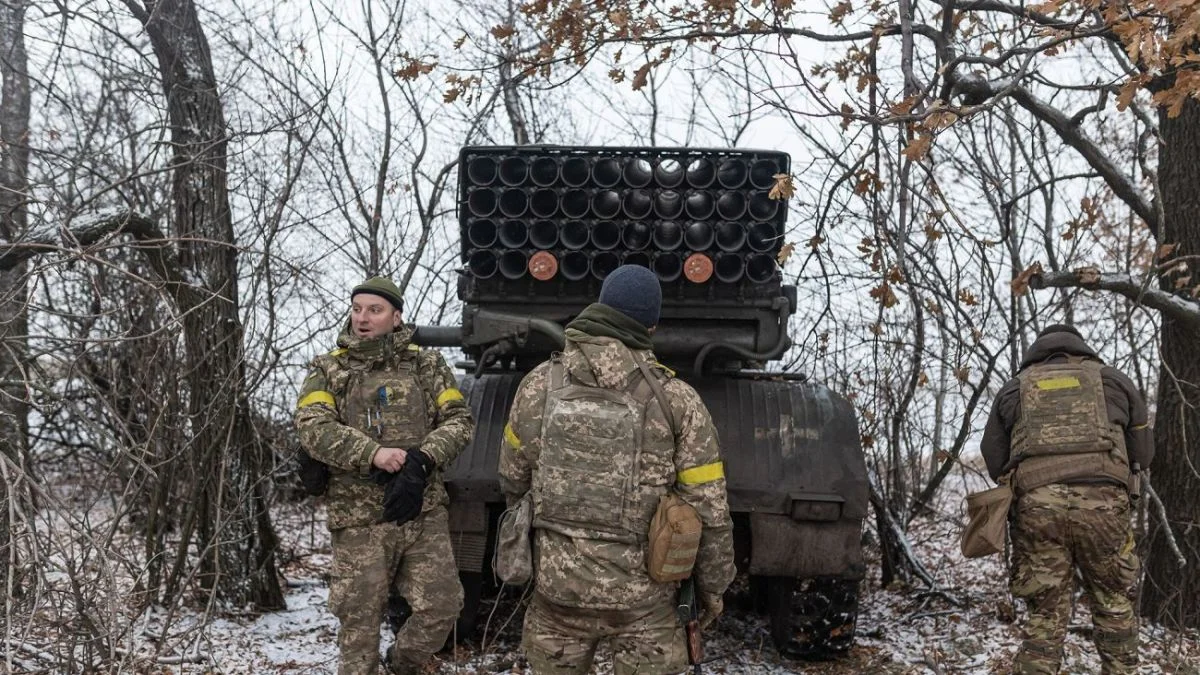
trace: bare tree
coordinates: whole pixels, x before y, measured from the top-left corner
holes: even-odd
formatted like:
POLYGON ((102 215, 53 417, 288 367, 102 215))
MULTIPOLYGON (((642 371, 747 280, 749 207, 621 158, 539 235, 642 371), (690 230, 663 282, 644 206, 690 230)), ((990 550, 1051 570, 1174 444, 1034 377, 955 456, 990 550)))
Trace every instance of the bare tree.
POLYGON ((275 535, 271 527, 264 478, 270 465, 261 441, 256 438, 246 395, 241 320, 238 310, 238 269, 228 195, 226 162, 227 130, 206 37, 191 0, 137 3, 125 0, 126 7, 143 23, 157 55, 175 155, 172 165, 172 224, 179 243, 176 261, 161 256, 160 275, 181 310, 188 360, 188 407, 191 418, 193 451, 190 462, 194 509, 183 522, 183 540, 194 540, 202 547, 201 582, 229 603, 267 608, 283 607, 282 592, 275 567, 275 535))
MULTIPOLYGON (((25 484, 28 479, 28 397, 24 370, 28 364, 27 267, 21 264, 0 272, 0 583, 5 589, 4 609, 21 588, 12 575, 16 574, 18 548, 14 541, 16 516, 30 504, 25 484)), ((28 194, 30 87, 24 39, 25 0, 0 3, 0 76, 2 83, 0 94, 0 241, 11 243, 21 240, 26 234, 28 226, 28 194)))

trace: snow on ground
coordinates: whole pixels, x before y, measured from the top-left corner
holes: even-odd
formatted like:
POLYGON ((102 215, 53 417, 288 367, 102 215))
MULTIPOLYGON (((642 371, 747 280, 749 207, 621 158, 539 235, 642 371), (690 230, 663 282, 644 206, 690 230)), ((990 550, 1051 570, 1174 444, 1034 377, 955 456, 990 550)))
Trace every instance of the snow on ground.
MULTIPOLYGON (((951 479, 933 513, 915 520, 911 534, 915 548, 940 585, 941 593, 930 593, 919 585, 880 589, 876 546, 867 544, 872 563, 869 578, 862 584, 857 641, 849 653, 834 661, 814 663, 783 660, 772 646, 766 619, 738 606, 736 600, 707 636, 705 673, 812 673, 837 675, 855 673, 1007 673, 1019 641, 1020 609, 1015 609, 1006 588, 1007 568, 999 556, 967 561, 958 554, 958 535, 963 521, 962 494, 984 486, 976 475, 951 479)), ((198 614, 173 618, 169 634, 190 636, 189 647, 205 657, 198 662, 166 665, 143 660, 144 673, 336 673, 336 621, 327 611, 326 573, 331 559, 321 510, 293 504, 279 508, 276 522, 282 536, 281 556, 288 589, 287 610, 258 616, 218 618, 204 626, 198 614)), ((524 673, 528 670, 519 653, 520 596, 509 588, 499 602, 485 601, 487 632, 476 636, 453 654, 442 655, 440 673, 524 673)), ((1182 635, 1146 624, 1142 630, 1142 674, 1200 675, 1200 634, 1182 635)), ((1079 598, 1068 638, 1063 673, 1097 673, 1100 664, 1088 637, 1090 622, 1085 599, 1079 598)), ((161 634, 161 615, 145 615, 143 635, 161 634)), ((596 670, 603 675, 611 672, 611 662, 602 652, 596 670)), ((391 636, 382 628, 385 647, 391 636)), ((147 641, 143 654, 153 650, 147 641)))

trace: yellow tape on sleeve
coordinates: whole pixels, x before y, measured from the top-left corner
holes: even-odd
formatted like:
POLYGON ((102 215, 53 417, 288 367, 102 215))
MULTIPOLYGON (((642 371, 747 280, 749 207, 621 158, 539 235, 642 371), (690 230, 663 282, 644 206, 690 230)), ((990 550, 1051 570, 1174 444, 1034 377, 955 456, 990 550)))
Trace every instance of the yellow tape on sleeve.
POLYGON ((464 398, 461 392, 455 388, 449 388, 442 392, 437 398, 436 403, 439 408, 449 403, 456 401, 462 401, 464 398))
POLYGON ((317 404, 325 404, 336 409, 336 403, 332 394, 327 391, 314 391, 301 398, 298 404, 298 409, 317 404))
POLYGON ((725 477, 723 465, 723 461, 716 462, 687 469, 678 473, 677 479, 680 484, 687 485, 692 485, 708 483, 721 479, 725 477))
POLYGON ((515 450, 519 450, 521 447, 521 442, 519 438, 512 429, 511 424, 506 424, 504 428, 504 440, 515 450))

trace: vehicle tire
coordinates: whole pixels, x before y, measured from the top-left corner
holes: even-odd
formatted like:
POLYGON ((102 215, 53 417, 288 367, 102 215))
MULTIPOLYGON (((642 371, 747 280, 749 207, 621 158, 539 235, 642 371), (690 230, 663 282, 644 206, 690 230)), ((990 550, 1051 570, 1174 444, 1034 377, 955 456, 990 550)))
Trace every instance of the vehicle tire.
POLYGON ((816 578, 802 584, 796 579, 785 577, 768 577, 768 608, 772 638, 780 654, 786 657, 810 660, 822 660, 833 658, 849 649, 853 643, 858 609, 858 582, 836 578, 816 578))

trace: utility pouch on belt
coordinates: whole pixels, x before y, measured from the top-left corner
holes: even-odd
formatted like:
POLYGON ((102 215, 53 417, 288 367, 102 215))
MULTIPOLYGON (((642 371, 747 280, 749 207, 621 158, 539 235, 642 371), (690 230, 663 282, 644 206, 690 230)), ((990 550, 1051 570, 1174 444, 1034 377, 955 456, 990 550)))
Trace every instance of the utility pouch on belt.
POLYGON ((680 581, 691 575, 697 557, 702 528, 702 523, 697 511, 672 492, 662 496, 650 524, 647 563, 649 576, 657 583, 680 581))
POLYGON ((967 495, 968 523, 962 534, 960 543, 962 554, 968 558, 982 557, 1003 552, 1007 531, 1008 515, 1014 495, 1010 483, 1010 475, 1001 476, 999 487, 967 495))
POLYGON ((526 492, 519 501, 502 514, 499 525, 493 566, 497 575, 504 583, 512 585, 522 585, 529 582, 533 575, 533 557, 531 537, 533 515, 532 496, 530 492, 526 492))
POLYGON ((1142 476, 1137 465, 1135 462, 1134 469, 1130 474, 1126 486, 1131 500, 1136 501, 1140 499, 1142 492, 1142 476))

